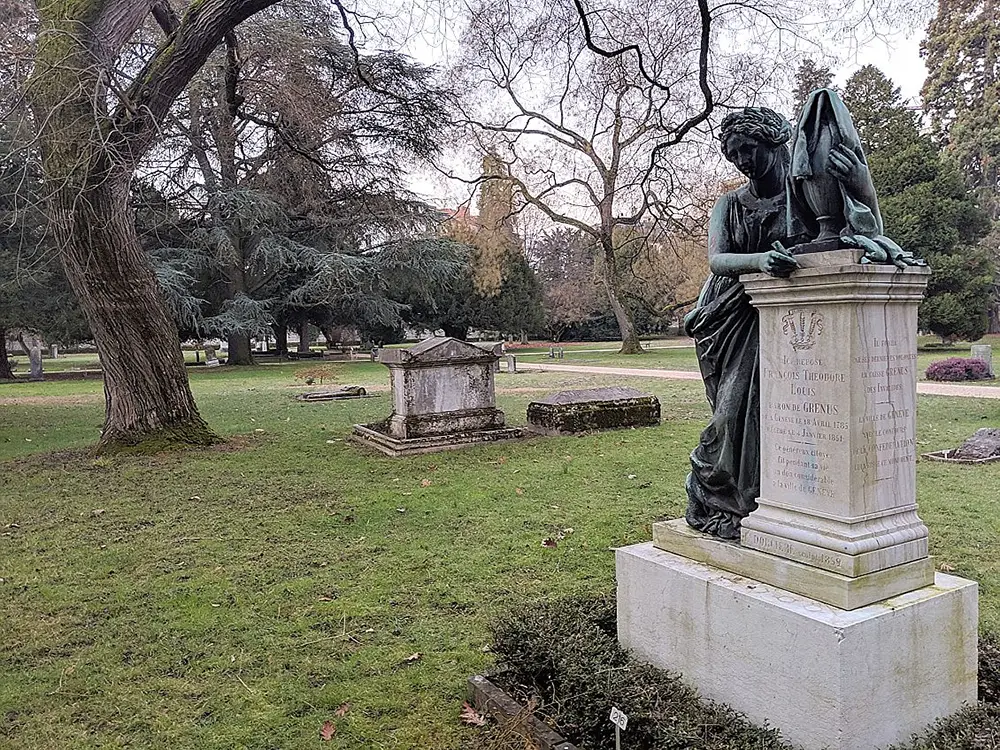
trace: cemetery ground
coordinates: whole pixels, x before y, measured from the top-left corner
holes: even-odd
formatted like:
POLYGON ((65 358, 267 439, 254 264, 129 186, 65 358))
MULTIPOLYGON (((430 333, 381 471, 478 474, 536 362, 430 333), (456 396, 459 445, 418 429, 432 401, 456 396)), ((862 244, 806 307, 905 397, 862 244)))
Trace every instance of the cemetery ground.
MULTIPOLYGON (((359 384, 382 397, 310 404, 293 400, 305 387, 295 373, 318 366, 312 363, 193 370, 190 377, 202 413, 229 442, 213 448, 140 457, 94 458, 87 448, 96 442, 104 411, 101 381, 61 381, 0 385, 0 747, 35 748, 457 748, 478 731, 459 722, 467 676, 490 669, 488 622, 514 605, 614 590, 614 547, 649 540, 652 521, 682 515, 687 457, 709 415, 701 381, 638 380, 564 373, 498 374, 498 401, 510 424, 524 424, 527 401, 554 390, 619 384, 654 392, 662 402, 662 426, 574 437, 539 438, 395 460, 361 450, 345 441, 352 424, 376 421, 390 414, 386 368, 367 362, 327 364, 336 384, 359 384), (327 720, 336 728, 330 742, 320 742, 319 731, 327 720)), ((980 581, 981 630, 1000 633, 1000 558, 995 554, 1000 526, 1000 464, 961 466, 919 461, 918 498, 938 568, 980 581)), ((979 427, 1000 424, 1000 401, 922 395, 918 401, 918 451, 954 448, 979 427)), ((629 366, 647 366, 645 358, 628 358, 629 366)))

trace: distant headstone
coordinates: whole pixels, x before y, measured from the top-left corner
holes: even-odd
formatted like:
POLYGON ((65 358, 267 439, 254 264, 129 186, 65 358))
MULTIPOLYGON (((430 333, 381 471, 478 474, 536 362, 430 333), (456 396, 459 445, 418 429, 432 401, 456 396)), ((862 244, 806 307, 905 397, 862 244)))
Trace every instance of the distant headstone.
POLYGON ((556 358, 556 347, 552 346, 554 347, 549 347, 549 352, 548 356, 552 359, 556 358))
POLYGON ((354 426, 352 439, 392 456, 408 455, 457 448, 467 444, 520 437, 521 429, 506 427, 504 415, 495 405, 494 364, 498 361, 501 344, 475 345, 449 337, 426 339, 410 349, 383 349, 378 359, 389 368, 394 412, 383 423, 354 426))
POLYGON ((558 347, 557 352, 557 358, 559 359, 563 359, 564 357, 565 351, 563 347, 558 347))
POLYGON ((52 360, 58 358, 58 345, 54 343, 49 346, 49 355, 52 360))
POLYGON ((508 373, 517 373, 516 364, 516 355, 506 354, 507 370, 508 373))
POLYGON ((656 397, 633 388, 614 387, 563 391, 530 403, 527 409, 527 418, 530 429, 535 432, 551 435, 574 434, 593 431, 657 425, 660 421, 660 404, 656 397))
POLYGON ((991 377, 995 375, 992 363, 992 347, 989 345, 971 345, 971 357, 974 359, 978 359, 986 363, 988 370, 988 372, 991 377))
POLYGON ((207 367, 216 367, 220 366, 220 362, 217 357, 215 348, 211 346, 204 346, 206 361, 205 363, 207 367))

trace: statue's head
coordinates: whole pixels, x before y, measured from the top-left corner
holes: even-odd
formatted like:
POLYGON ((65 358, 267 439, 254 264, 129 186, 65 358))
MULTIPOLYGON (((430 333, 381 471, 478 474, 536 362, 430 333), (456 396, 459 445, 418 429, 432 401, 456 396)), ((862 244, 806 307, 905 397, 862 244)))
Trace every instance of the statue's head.
POLYGON ((792 132, 791 125, 783 116, 768 108, 747 107, 730 113, 722 121, 719 136, 724 156, 749 178, 758 179, 764 176, 777 164, 788 165, 790 156, 786 143, 790 140, 792 132))

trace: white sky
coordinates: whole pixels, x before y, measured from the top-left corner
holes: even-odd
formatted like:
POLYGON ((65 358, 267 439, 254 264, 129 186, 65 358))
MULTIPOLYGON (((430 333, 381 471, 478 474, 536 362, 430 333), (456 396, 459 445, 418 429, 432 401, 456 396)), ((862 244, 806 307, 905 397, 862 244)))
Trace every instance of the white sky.
POLYGON ((876 39, 860 50, 857 56, 837 72, 835 83, 842 86, 850 74, 865 64, 872 64, 878 67, 900 87, 903 97, 911 100, 911 104, 918 104, 920 90, 926 76, 926 68, 919 54, 920 43, 924 35, 923 26, 907 36, 900 35, 888 41, 876 39))

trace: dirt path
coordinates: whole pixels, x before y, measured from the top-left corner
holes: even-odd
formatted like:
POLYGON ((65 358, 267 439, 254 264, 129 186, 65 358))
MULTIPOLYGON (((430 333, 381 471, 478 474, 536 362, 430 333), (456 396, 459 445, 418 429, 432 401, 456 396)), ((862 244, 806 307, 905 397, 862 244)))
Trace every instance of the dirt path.
MULTIPOLYGON (((563 365, 517 361, 517 369, 540 371, 567 372, 634 377, 647 377, 667 379, 700 380, 701 376, 699 372, 658 369, 563 365)), ((1000 399, 1000 387, 939 383, 917 382, 917 392, 921 394, 961 397, 1000 399)))

